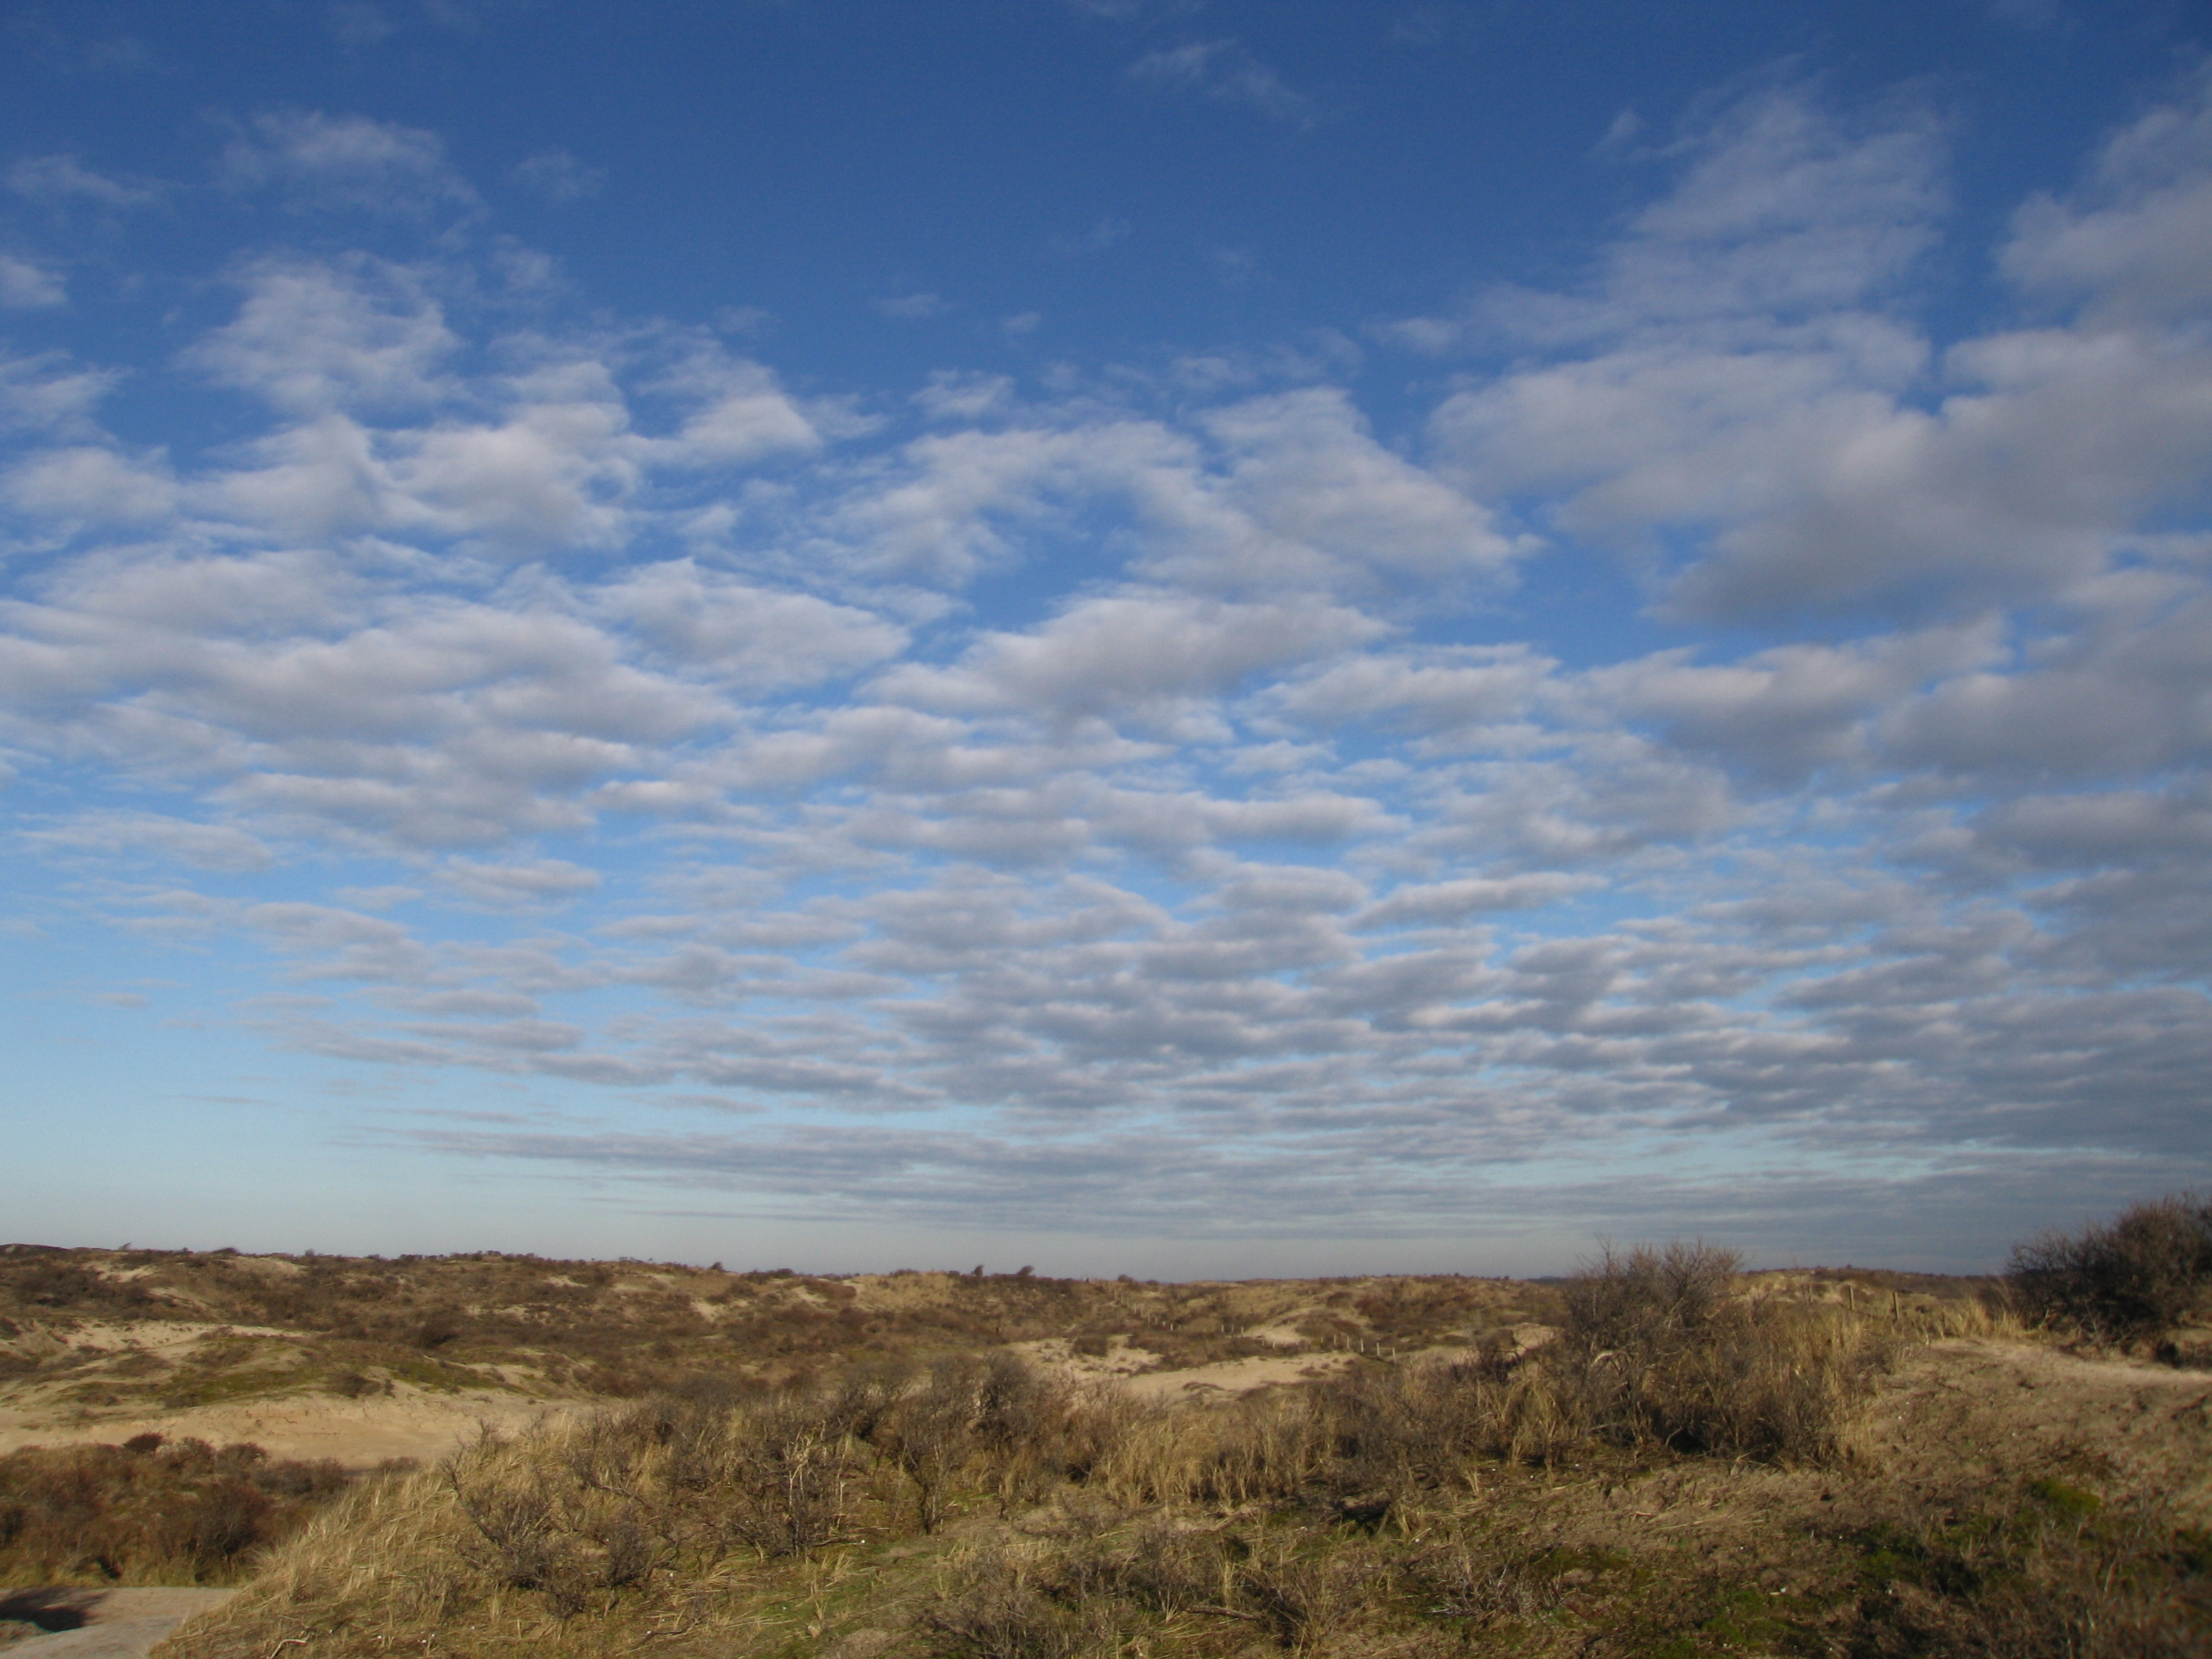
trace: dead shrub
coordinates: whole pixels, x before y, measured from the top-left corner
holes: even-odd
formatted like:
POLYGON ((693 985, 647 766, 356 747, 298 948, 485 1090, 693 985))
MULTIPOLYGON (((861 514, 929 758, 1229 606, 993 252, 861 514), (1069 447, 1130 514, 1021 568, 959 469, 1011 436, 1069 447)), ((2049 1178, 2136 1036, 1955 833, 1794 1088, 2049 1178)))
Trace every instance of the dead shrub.
POLYGON ((566 1443, 507 1443, 488 1433, 444 1466, 446 1480, 471 1530, 455 1547, 462 1559, 498 1585, 542 1593, 556 1617, 568 1618, 644 1579, 675 1559, 678 1519, 663 1493, 634 1488, 646 1472, 615 1425, 602 1419, 589 1422, 566 1443))
POLYGON ((1534 1389, 1536 1376, 1494 1354, 1467 1361, 1421 1363, 1361 1369, 1310 1391, 1331 1457, 1325 1481, 1337 1494, 1445 1488, 1474 1482, 1475 1463, 1485 1457, 1527 1455, 1533 1443, 1546 1450, 1578 1431, 1557 1414, 1547 1391, 1534 1389), (1544 1394, 1543 1410, 1532 1414, 1533 1394, 1544 1394))
POLYGON ((512 1443, 489 1433, 444 1464, 443 1475, 468 1529, 456 1547, 463 1560, 496 1583, 542 1593, 556 1615, 567 1618, 668 1570, 707 1571, 735 1546, 767 1559, 807 1553, 846 1534, 862 1453, 841 1418, 841 1395, 799 1392, 726 1407, 667 1397, 624 1409, 606 1409, 557 1430, 540 1430, 512 1443))
POLYGON ((1415 1586, 1425 1610, 1432 1616, 1469 1620, 1484 1626, 1536 1618, 1557 1606, 1560 1598, 1556 1572, 1545 1572, 1534 1559, 1519 1555, 1496 1555, 1461 1541, 1427 1551, 1415 1558, 1413 1567, 1415 1586))
POLYGON ((1206 1603, 1227 1600, 1231 1590, 1224 1571, 1228 1565, 1220 1540, 1211 1533, 1157 1513, 1139 1521, 1123 1546, 1100 1557, 1102 1583, 1115 1593, 1154 1613, 1170 1615, 1206 1603))
POLYGON ((1236 1506, 1296 1495, 1315 1481, 1329 1463, 1326 1423, 1307 1396, 1289 1391, 1267 1391, 1200 1412, 1159 1405, 1123 1411, 1116 1419, 1118 1431, 1097 1457, 1090 1479, 1101 1492, 1132 1507, 1149 1504, 1236 1506))
POLYGON ((1569 1282, 1564 1293, 1567 1335, 1592 1350, 1650 1355, 1671 1351, 1704 1334, 1736 1287, 1741 1259, 1735 1253, 1699 1240, 1693 1243, 1673 1242, 1662 1248, 1637 1247, 1622 1253, 1607 1243, 1596 1261, 1569 1282))
POLYGON ((976 1368, 963 1358, 940 1359, 921 1381, 891 1405, 878 1426, 873 1443, 915 1488, 917 1522, 923 1533, 933 1532, 941 1522, 950 1488, 977 1452, 974 1437, 979 1413, 976 1368))
POLYGON ((1235 1584, 1241 1601, 1263 1621, 1284 1647, 1303 1651, 1322 1651, 1389 1595, 1389 1563, 1364 1547, 1342 1544, 1316 1548, 1313 1540, 1267 1534, 1250 1543, 1246 1558, 1236 1565, 1235 1584))
POLYGON ((859 1469, 854 1444, 821 1401, 801 1396, 771 1401, 732 1419, 724 1462, 732 1504, 727 1523, 732 1534, 764 1556, 797 1554, 823 1547, 842 1534, 847 1524, 851 1487, 859 1469))
POLYGON ((2119 1344, 2159 1337, 2201 1312, 2212 1297, 2212 1200, 2194 1194, 2179 1194, 2132 1206, 2106 1224, 2088 1226, 2077 1232, 2050 1231, 2014 1247, 2008 1279, 2023 1313, 2037 1322, 2070 1328, 2094 1343, 2119 1344))
POLYGON ((1831 1462, 1844 1453, 1852 1414, 1888 1349, 1856 1316, 1828 1305, 1744 1293, 1735 1254, 1699 1242, 1618 1252, 1611 1248, 1565 1288, 1565 1334, 1532 1358, 1527 1369, 1549 1382, 1559 1428, 1571 1435, 1577 1429, 1625 1444, 1656 1443, 1676 1450, 1802 1462, 1831 1462))
POLYGON ((966 1659, 1077 1659, 1078 1656, 1112 1651, 1114 1645, 1110 1612, 1098 1603, 1079 1601, 1071 1605, 1041 1585, 1030 1564, 1005 1552, 988 1551, 970 1558, 922 1608, 917 1622, 936 1654, 966 1659))

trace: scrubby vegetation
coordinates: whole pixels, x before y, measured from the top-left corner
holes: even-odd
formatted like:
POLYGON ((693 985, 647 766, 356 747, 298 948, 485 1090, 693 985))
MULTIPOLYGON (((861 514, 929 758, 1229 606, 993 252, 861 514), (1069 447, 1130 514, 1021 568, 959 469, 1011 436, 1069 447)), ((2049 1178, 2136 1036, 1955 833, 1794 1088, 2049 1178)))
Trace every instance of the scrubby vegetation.
POLYGON ((241 1597, 173 1643, 174 1659, 259 1659, 289 1648, 345 1659, 409 1650, 482 1656, 823 1655, 842 1659, 1251 1659, 1259 1655, 1623 1654, 2142 1656, 2212 1651, 2212 1544, 2202 1470, 2162 1481, 2064 1434, 2021 1445, 2053 1366, 2157 1379, 2161 1424, 2212 1427, 2212 1391, 2171 1368, 2082 1364, 2061 1345, 2166 1346, 2203 1313, 2205 1203, 2183 1197, 2023 1246, 2002 1284, 1837 1269, 1747 1275, 1732 1254, 1699 1243, 1604 1252, 1577 1277, 1544 1285, 1445 1278, 1165 1285, 969 1273, 835 1278, 486 1255, 389 1261, 131 1252, 0 1251, 0 1352, 15 1356, 14 1389, 97 1412, 319 1389, 376 1404, 386 1392, 497 1388, 547 1402, 534 1427, 481 1436, 436 1466, 360 1477, 188 1441, 54 1449, 0 1458, 0 1573, 10 1583, 250 1583, 241 1597), (2042 1355, 1984 1388, 1975 1418, 1930 1341, 2019 1333, 2021 1310, 2060 1340, 1953 1345, 1959 1356, 2042 1355), (1255 1393, 1119 1377, 1255 1356, 1290 1357, 1255 1393))
POLYGON ((641 1397, 707 1374, 787 1385, 873 1358, 926 1357, 1054 1338, 1091 1356, 1125 1347, 1145 1366, 1169 1369, 1298 1349, 1393 1352, 1477 1337, 1484 1329, 1552 1316, 1553 1293, 1538 1285, 1459 1278, 1180 1284, 1054 1279, 1030 1273, 905 1273, 836 1279, 780 1271, 740 1273, 640 1262, 564 1261, 489 1253, 395 1260, 180 1252, 66 1250, 0 1246, 0 1377, 35 1380, 59 1401, 88 1411, 171 1410, 281 1392, 323 1390, 356 1398, 404 1387, 430 1391, 489 1389, 556 1397, 641 1397))
POLYGON ((1075 1656, 1438 1655, 1465 1653, 2143 1655, 2199 1651, 2212 1636, 2212 1541, 2158 1511, 2049 1475, 1905 1493, 1865 1464, 1864 1404, 1898 1353, 1928 1338, 1996 1328, 2003 1316, 1971 1297, 1889 1315, 1805 1280, 1780 1289, 1746 1282, 1726 1254, 1695 1245, 1610 1254, 1559 1291, 1557 1334, 1531 1346, 1498 1339, 1451 1357, 1358 1360, 1333 1379, 1228 1400, 1167 1404, 1049 1374, 1002 1352, 862 1364, 794 1384, 701 1382, 505 1439, 488 1433, 437 1469, 355 1492, 280 1555, 243 1600, 180 1637, 177 1659, 230 1659, 295 1640, 331 1656, 429 1647, 479 1654, 821 1654, 872 1659, 1075 1659, 1075 1656))
POLYGON ((2118 1345, 2162 1342, 2183 1327, 2212 1323, 2212 1200, 2185 1193, 2132 1206, 2106 1224, 2093 1224, 2076 1232, 2050 1231, 2014 1248, 2009 1278, 2025 1314, 2039 1322, 2072 1330, 2093 1342, 2118 1345))
POLYGON ((192 1439, 167 1443, 149 1433, 123 1444, 22 1449, 0 1457, 0 1587, 133 1583, 228 1584, 242 1579, 255 1553, 290 1536, 313 1510, 345 1486, 347 1477, 334 1463, 270 1461, 258 1446, 240 1443, 216 1448, 192 1439))

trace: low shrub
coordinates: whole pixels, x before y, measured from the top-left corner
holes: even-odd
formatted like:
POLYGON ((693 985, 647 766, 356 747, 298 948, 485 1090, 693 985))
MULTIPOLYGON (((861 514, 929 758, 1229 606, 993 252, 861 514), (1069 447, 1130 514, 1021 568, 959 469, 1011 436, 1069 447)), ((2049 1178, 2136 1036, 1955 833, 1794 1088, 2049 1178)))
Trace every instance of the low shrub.
POLYGON ((1516 1366, 1494 1366, 1486 1407, 1462 1405, 1461 1415, 1490 1413, 1486 1450, 1551 1463, 1593 1442, 1792 1463, 1831 1463, 1844 1455, 1858 1405, 1891 1352, 1891 1336, 1835 1304, 1747 1292, 1735 1254, 1699 1242, 1605 1253, 1564 1287, 1565 1325, 1561 1336, 1516 1366))
POLYGON ((2205 1313, 2212 1297, 2212 1200, 2193 1194, 2179 1194, 2132 1206, 2108 1224, 2091 1225, 2075 1232, 2051 1231, 2014 1248, 2008 1280, 2024 1316, 2044 1325, 2070 1328, 2094 1343, 2119 1344, 2155 1339, 2205 1313))
POLYGON ((221 1583, 243 1577, 254 1553, 291 1534, 312 1511, 347 1485, 345 1474, 335 1463, 270 1461, 260 1447, 244 1443, 216 1448, 193 1438, 165 1443, 158 1436, 143 1435, 125 1444, 22 1449, 0 1458, 0 1584, 221 1583))

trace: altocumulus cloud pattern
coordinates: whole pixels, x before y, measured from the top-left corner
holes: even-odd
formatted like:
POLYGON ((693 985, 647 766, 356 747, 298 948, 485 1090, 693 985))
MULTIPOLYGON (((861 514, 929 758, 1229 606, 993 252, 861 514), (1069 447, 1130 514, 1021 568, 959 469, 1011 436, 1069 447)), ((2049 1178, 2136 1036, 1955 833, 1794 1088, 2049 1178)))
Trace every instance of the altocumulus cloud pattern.
MULTIPOLYGON (((1389 298, 1273 343, 1086 357, 1036 313, 969 319, 906 385, 820 372, 743 308, 677 321, 594 292, 515 229, 517 191, 574 214, 624 190, 621 172, 562 149, 501 171, 427 125, 333 108, 255 107, 205 127, 198 173, 101 168, 88 141, 9 158, 0 687, 13 839, 4 906, 38 1146, 76 1169, 127 1121, 204 1194, 229 1194, 250 1140, 289 1188, 287 1227, 370 1206, 379 1182, 455 1195, 526 1188, 703 1239, 717 1216, 1068 1237, 1063 1266, 1121 1264, 1097 1236, 1170 1239, 1196 1265, 1264 1271, 1268 1239, 1384 1242, 1705 1229, 1814 1252, 1979 1261, 2012 1226, 2206 1176, 2212 927, 2212 77, 2190 69, 2002 213, 1959 213, 1951 125, 1925 106, 1771 72, 1690 101, 1674 130, 1618 129, 1626 200, 1571 259, 1421 305, 1389 298), (1947 266, 1984 272, 1976 314, 1929 298, 1947 266), (179 239, 149 286, 131 238, 179 239)), ((1167 23, 1127 42, 1113 97, 1325 144, 1332 105, 1253 44, 1167 23)), ((952 283, 904 272, 851 298, 855 327, 921 329, 977 309, 952 283)), ((1121 258, 1146 229, 1083 210, 1040 260, 1121 258)), ((129 1235, 128 1202, 111 1196, 94 1231, 129 1235)), ((1224 251, 1207 283, 1260 282, 1224 251)))

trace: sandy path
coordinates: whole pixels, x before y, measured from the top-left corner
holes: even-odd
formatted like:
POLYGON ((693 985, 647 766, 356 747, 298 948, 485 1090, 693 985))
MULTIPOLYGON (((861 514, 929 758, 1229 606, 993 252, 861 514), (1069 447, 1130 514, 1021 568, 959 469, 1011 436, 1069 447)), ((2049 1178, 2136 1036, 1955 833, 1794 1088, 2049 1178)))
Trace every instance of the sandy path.
POLYGON ((48 1632, 8 1642, 0 1650, 16 1659, 141 1659, 188 1619, 219 1606, 238 1592, 228 1589, 147 1588, 111 1589, 66 1588, 0 1592, 0 1629, 48 1632))

